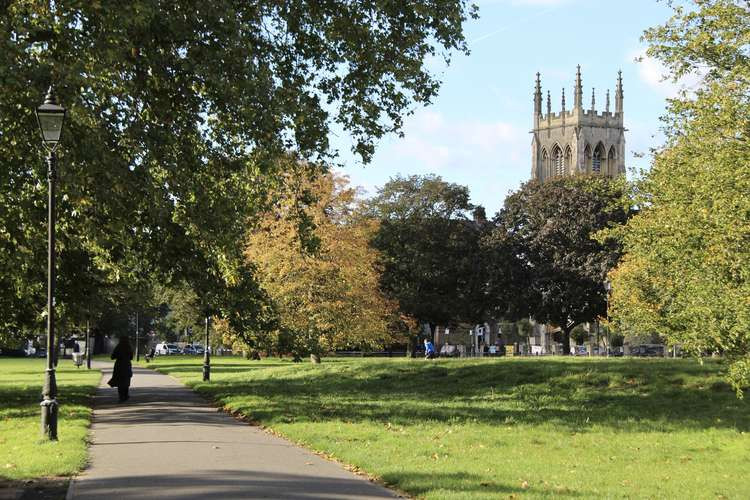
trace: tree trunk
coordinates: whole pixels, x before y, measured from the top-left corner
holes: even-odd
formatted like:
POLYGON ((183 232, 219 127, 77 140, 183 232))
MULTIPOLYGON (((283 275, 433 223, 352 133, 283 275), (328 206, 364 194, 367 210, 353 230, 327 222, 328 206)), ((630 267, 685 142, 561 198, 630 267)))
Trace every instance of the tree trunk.
POLYGON ((416 350, 418 342, 418 336, 412 335, 408 336, 407 346, 406 357, 411 358, 416 357, 416 350))
POLYGON ((566 328, 568 329, 563 328, 562 330, 563 334, 563 340, 562 338, 563 348, 563 354, 566 355, 570 355, 570 333, 572 329, 573 328, 566 328))
POLYGON ((311 354, 310 357, 311 362, 314 364, 319 364, 321 363, 321 359, 319 355, 317 354, 311 354))

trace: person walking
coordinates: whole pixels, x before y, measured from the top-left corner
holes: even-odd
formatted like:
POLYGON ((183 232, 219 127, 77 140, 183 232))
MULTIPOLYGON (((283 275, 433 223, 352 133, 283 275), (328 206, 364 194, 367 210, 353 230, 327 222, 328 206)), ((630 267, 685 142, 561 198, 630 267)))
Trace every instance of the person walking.
POLYGON ((435 348, 433 344, 430 340, 426 339, 424 339, 425 355, 425 359, 432 359, 436 357, 436 353, 435 348))
POLYGON ((111 355, 111 359, 115 360, 112 376, 108 383, 112 387, 118 387, 119 401, 122 402, 129 400, 129 388, 132 375, 132 368, 133 350, 130 344, 128 336, 121 336, 117 345, 111 355))

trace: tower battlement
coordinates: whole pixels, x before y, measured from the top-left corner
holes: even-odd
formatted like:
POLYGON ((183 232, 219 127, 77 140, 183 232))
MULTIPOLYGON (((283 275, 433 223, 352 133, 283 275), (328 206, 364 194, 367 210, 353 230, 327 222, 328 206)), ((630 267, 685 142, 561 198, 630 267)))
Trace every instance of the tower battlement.
POLYGON ((596 92, 592 88, 590 108, 584 110, 583 101, 583 90, 580 66, 578 66, 574 85, 572 109, 566 109, 565 89, 562 90, 560 112, 552 112, 551 95, 547 91, 546 114, 542 110, 542 90, 540 73, 537 74, 534 96, 534 122, 532 145, 532 178, 543 181, 551 177, 581 173, 594 173, 613 176, 625 173, 624 161, 625 149, 622 75, 618 73, 615 92, 615 111, 610 110, 610 92, 606 91, 604 111, 596 110, 596 92))

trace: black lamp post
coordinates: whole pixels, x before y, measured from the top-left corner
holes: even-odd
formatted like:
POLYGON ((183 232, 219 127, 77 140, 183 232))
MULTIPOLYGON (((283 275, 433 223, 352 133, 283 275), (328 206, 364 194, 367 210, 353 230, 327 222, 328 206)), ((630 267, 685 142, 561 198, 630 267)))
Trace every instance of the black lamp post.
MULTIPOLYGON (((606 317, 608 318, 608 310, 609 298, 611 290, 611 283, 608 279, 604 284, 606 293, 605 296, 606 317)), ((610 339, 611 341, 610 332, 610 326, 608 323, 607 328, 606 338, 607 346, 606 357, 608 358, 610 355, 610 339)))
POLYGON ((37 108, 36 113, 38 123, 42 136, 44 146, 47 151, 48 183, 48 282, 47 305, 47 364, 41 406, 41 418, 42 436, 52 440, 57 440, 57 418, 58 412, 57 391, 54 360, 54 353, 56 346, 54 337, 55 317, 55 289, 56 279, 55 256, 55 214, 56 150, 59 144, 66 114, 66 109, 58 104, 53 88, 50 86, 43 104, 37 108))
POLYGON ((140 361, 139 340, 139 314, 140 313, 136 312, 135 324, 135 328, 136 346, 135 345, 136 361, 138 362, 140 361))
POLYGON ((85 352, 87 369, 91 369, 91 353, 92 351, 90 343, 90 332, 89 321, 87 318, 86 327, 86 331, 85 352))
POLYGON ((203 375, 203 381, 207 382, 210 381, 210 365, 209 342, 209 332, 210 316, 208 312, 206 312, 205 325, 205 339, 204 352, 203 375))

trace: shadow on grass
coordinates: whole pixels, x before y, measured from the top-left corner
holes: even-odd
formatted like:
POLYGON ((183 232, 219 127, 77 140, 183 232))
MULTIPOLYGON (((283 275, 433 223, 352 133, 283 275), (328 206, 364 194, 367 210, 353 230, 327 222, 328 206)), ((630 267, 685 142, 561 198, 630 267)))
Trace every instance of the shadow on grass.
MULTIPOLYGON (((699 364, 688 360, 625 360, 576 362, 545 360, 465 362, 442 361, 437 363, 376 361, 294 366, 282 363, 288 370, 259 370, 278 365, 264 364, 225 367, 228 372, 247 372, 247 376, 215 381, 209 384, 195 382, 191 384, 197 391, 223 404, 229 404, 253 420, 265 423, 339 420, 347 422, 372 421, 404 425, 421 421, 472 422, 491 424, 551 424, 579 432, 595 424, 625 431, 664 431, 688 428, 699 429, 720 428, 750 431, 750 406, 746 400, 739 400, 721 377, 716 363, 699 364)), ((195 367, 161 365, 164 371, 193 371, 195 367)))
MULTIPOLYGON (((249 364, 251 363, 233 363, 211 362, 211 374, 230 373, 242 373, 254 370, 273 367, 290 366, 290 364, 281 362, 277 363, 249 364)), ((144 367, 148 367, 164 373, 168 373, 176 375, 190 373, 201 374, 202 360, 197 360, 192 363, 164 363, 158 362, 151 365, 141 365, 144 367)))
MULTIPOLYGON (((0 417, 10 419, 39 416, 40 412, 39 405, 42 399, 42 385, 18 387, 0 386, 0 417)), ((58 401, 61 406, 65 406, 65 418, 87 418, 89 411, 87 407, 91 405, 91 398, 95 389, 93 385, 77 384, 60 384, 58 388, 58 401)))
POLYGON ((581 497, 592 498, 593 492, 587 492, 575 491, 568 488, 561 488, 546 490, 539 490, 533 487, 524 489, 521 485, 513 486, 492 480, 488 480, 486 476, 471 473, 439 471, 434 473, 414 472, 409 471, 408 466, 401 472, 390 474, 386 474, 381 478, 387 485, 391 484, 400 487, 405 487, 411 495, 419 496, 431 493, 435 496, 464 494, 475 495, 489 495, 499 498, 507 498, 507 495, 524 494, 532 494, 536 497, 543 496, 558 498, 574 498, 581 497))

